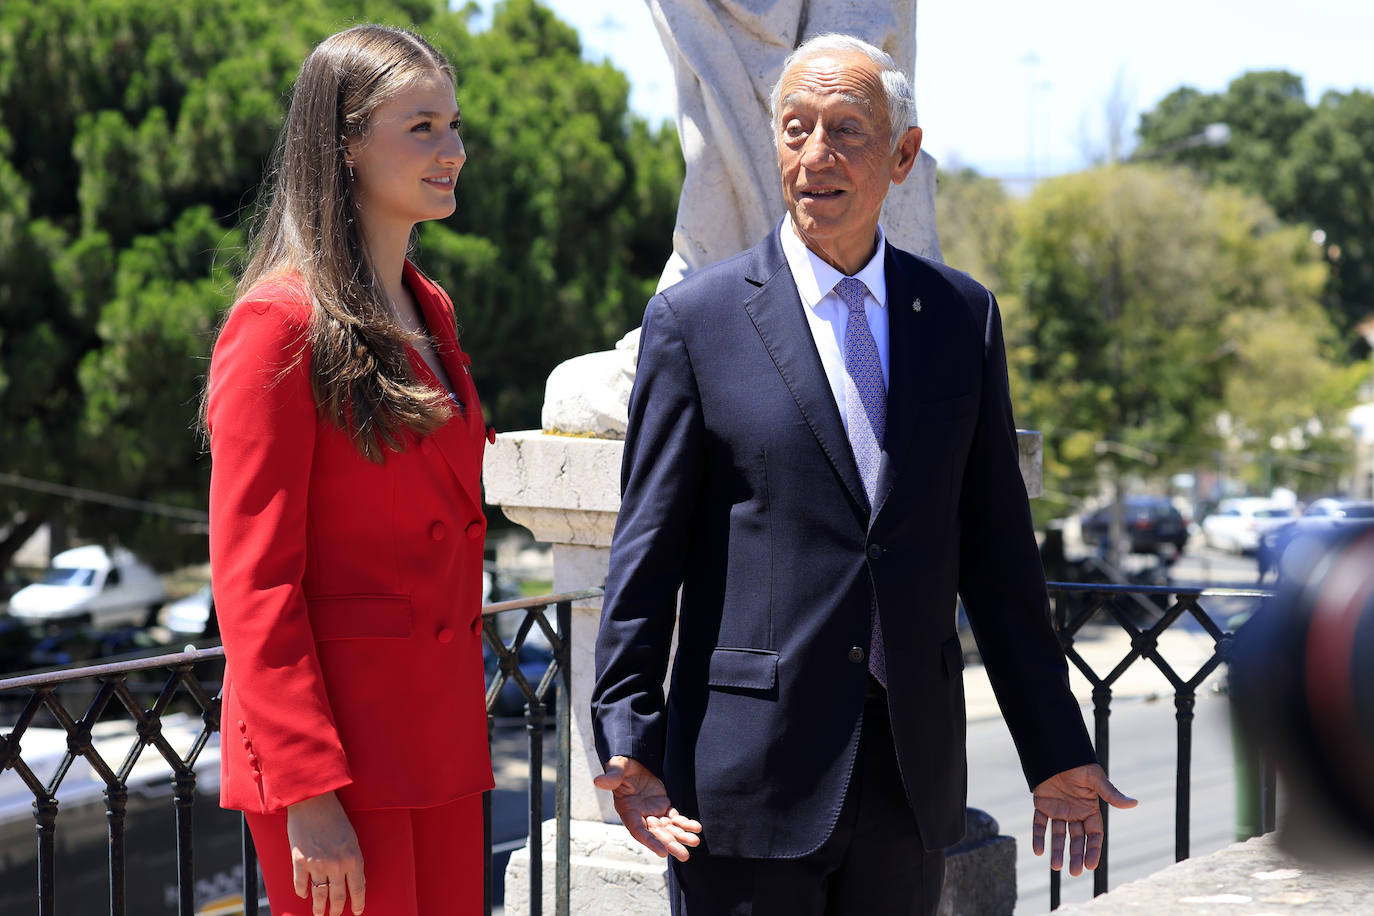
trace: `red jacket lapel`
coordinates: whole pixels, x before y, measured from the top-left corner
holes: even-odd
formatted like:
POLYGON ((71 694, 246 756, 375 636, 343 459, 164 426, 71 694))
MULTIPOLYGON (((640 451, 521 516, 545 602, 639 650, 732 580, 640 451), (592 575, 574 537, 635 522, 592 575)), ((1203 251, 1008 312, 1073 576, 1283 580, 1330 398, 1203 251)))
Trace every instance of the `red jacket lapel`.
MULTIPOLYGON (((475 505, 481 507, 480 472, 485 442, 484 418, 470 370, 470 359, 459 344, 452 303, 442 289, 407 261, 404 270, 404 279, 416 298, 460 405, 448 422, 432 434, 431 438, 451 467, 475 505)), ((418 372, 423 366, 423 360, 412 354, 418 372)))

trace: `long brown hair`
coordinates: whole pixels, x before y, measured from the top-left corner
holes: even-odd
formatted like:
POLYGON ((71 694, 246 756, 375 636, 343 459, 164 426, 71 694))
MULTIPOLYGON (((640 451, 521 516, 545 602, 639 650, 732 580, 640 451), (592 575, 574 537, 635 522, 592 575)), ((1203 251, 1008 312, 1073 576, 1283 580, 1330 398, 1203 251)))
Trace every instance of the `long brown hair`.
POLYGON ((255 230, 249 260, 235 293, 240 298, 262 279, 283 273, 299 276, 313 301, 308 335, 311 385, 320 415, 337 427, 349 431, 363 457, 381 463, 387 450, 401 449, 406 428, 422 435, 442 425, 452 412, 449 398, 415 379, 405 351, 412 336, 397 323, 379 285, 356 224, 354 196, 346 162, 346 142, 364 137, 376 109, 417 77, 437 71, 456 83, 452 66, 433 46, 411 31, 374 25, 359 25, 324 39, 304 61, 274 154, 263 216, 255 230))

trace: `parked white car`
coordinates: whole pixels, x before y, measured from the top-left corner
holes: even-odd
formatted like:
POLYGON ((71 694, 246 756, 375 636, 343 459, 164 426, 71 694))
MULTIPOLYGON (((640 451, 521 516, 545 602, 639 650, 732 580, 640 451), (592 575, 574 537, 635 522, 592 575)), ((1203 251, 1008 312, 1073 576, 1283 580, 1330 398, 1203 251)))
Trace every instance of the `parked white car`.
POLYGON ((163 623, 168 629, 179 636, 198 637, 204 635, 213 606, 213 600, 211 587, 208 583, 192 594, 177 600, 167 605, 162 615, 163 623))
POLYGON ((110 551, 99 545, 90 545, 66 550, 54 557, 43 579, 16 592, 9 601, 10 616, 38 622, 87 619, 96 626, 139 625, 149 621, 168 597, 159 577, 127 549, 117 547, 110 551))
POLYGON ((1296 515, 1295 507, 1262 497, 1245 497, 1225 500, 1220 503, 1216 511, 1208 515, 1201 524, 1207 546, 1239 553, 1252 553, 1257 550, 1261 537, 1265 532, 1286 522, 1296 515))

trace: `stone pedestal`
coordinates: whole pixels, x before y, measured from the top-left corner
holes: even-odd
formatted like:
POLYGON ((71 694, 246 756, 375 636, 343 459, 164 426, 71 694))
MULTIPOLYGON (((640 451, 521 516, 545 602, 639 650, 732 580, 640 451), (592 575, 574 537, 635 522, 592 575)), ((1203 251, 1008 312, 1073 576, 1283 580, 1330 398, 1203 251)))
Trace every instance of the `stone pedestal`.
MULTIPOLYGON (((500 435, 486 453, 484 480, 487 502, 500 506, 509 519, 528 528, 537 540, 553 544, 555 592, 603 586, 608 568, 610 542, 619 506, 619 477, 623 441, 525 431, 500 435)), ((590 697, 594 681, 594 649, 602 602, 594 600, 573 605, 571 647, 572 756, 570 778, 572 877, 572 912, 659 915, 667 911, 665 863, 634 842, 620 824, 608 794, 594 789, 591 778, 601 772, 591 732, 590 697)), ((1015 843, 1010 837, 998 837, 995 820, 970 808, 968 837, 951 851, 942 914, 1009 914, 1015 899, 1015 843)), ((528 852, 519 849, 511 858, 506 877, 508 916, 528 913, 528 852)), ((1019 432, 1021 469, 1031 496, 1040 494, 1040 434, 1019 432)), ((545 912, 552 912, 554 820, 544 827, 545 912)))
MULTIPOLYGON (((634 841, 621 825, 574 821, 570 835, 571 913, 591 916, 612 913, 622 916, 662 916, 667 910, 667 864, 634 841)), ((988 813, 968 808, 965 839, 946 852, 946 877, 937 916, 1012 916, 1016 899, 1016 844, 1013 837, 999 835, 999 824, 988 813)), ((528 847, 513 852, 505 875, 505 911, 508 916, 530 913, 529 860, 528 847)), ((553 879, 556 832, 556 822, 545 821, 541 837, 544 868, 542 897, 544 913, 555 913, 556 890, 553 879)))
POLYGON ((970 807, 966 812, 966 833, 960 843, 946 850, 946 875, 937 916, 1012 916, 1017 896, 1016 877, 1016 842, 1014 837, 999 835, 999 825, 988 813, 970 807))
MULTIPOLYGON (((548 435, 536 430, 501 434, 486 451, 483 477, 487 502, 499 506, 509 519, 529 529, 536 540, 553 544, 555 593, 604 586, 608 568, 609 548, 619 506, 619 476, 623 441, 548 435)), ((572 611, 570 656, 572 757, 570 771, 571 815, 574 821, 620 823, 608 795, 593 788, 591 778, 601 772, 591 732, 590 698, 594 682, 594 646, 599 625, 601 600, 574 603, 572 611)))
MULTIPOLYGON (((570 913, 585 916, 664 916, 668 911, 666 860, 659 858, 632 839, 617 818, 614 824, 573 820, 570 837, 570 913)), ((512 853, 505 875, 505 913, 509 916, 522 916, 530 912, 529 865, 528 848, 521 848, 512 853)), ((554 876, 556 821, 544 821, 542 836, 543 876, 542 913, 556 914, 554 876)))

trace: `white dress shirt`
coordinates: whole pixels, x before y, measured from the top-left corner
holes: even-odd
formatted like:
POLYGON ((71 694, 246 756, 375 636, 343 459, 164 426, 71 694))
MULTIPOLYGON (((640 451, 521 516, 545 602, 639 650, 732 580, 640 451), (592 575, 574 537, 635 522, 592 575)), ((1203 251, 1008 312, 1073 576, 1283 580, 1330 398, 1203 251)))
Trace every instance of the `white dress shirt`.
MULTIPOLYGON (((793 278, 832 393, 848 433, 848 419, 846 411, 844 341, 849 311, 833 287, 846 276, 808 249, 797 234, 790 219, 784 219, 780 228, 780 241, 793 278)), ((879 225, 875 254, 855 276, 865 284, 868 291, 865 297, 865 310, 881 364, 885 388, 889 382, 889 328, 886 307, 885 255, 885 234, 879 225)))

